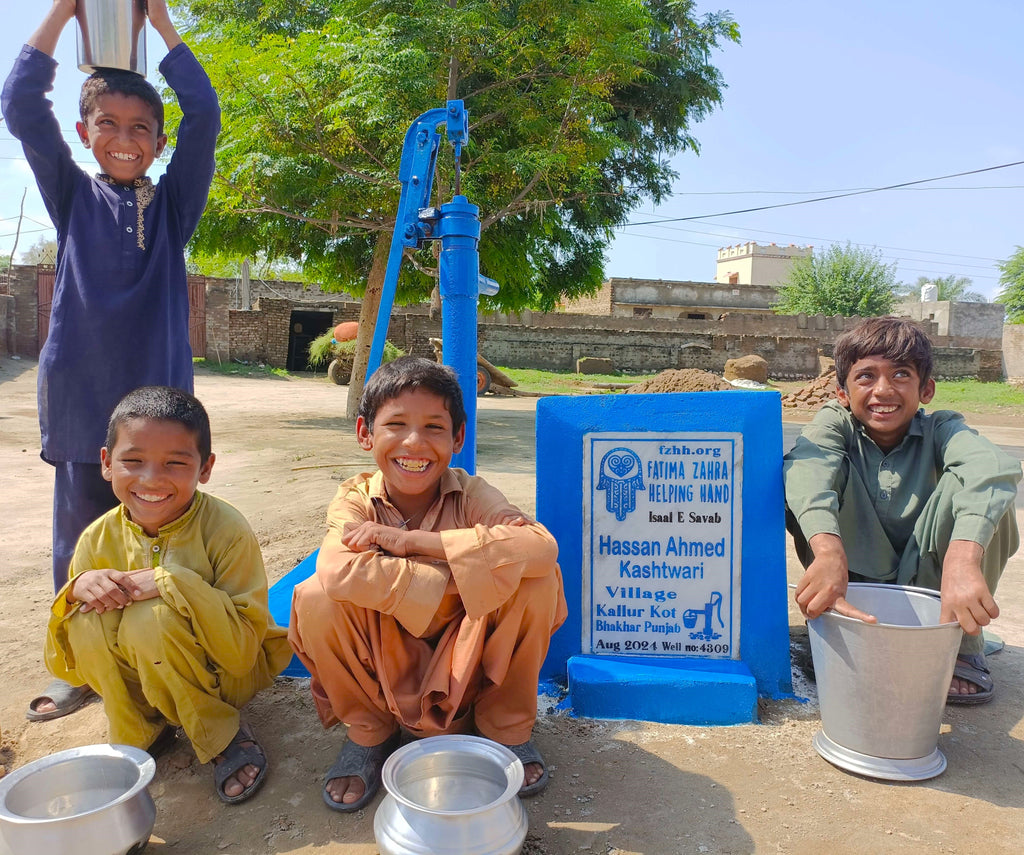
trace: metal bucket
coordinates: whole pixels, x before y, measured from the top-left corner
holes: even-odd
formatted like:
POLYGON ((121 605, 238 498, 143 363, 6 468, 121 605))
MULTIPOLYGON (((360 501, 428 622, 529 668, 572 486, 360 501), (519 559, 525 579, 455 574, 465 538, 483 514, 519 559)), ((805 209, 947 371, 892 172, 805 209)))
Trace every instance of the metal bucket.
POLYGON ((115 68, 146 75, 145 13, 143 0, 78 0, 76 11, 78 26, 77 50, 78 66, 83 71, 90 74, 100 68, 115 68))
POLYGON ((0 780, 0 853, 6 848, 10 853, 49 852, 53 853, 74 852, 92 855, 134 855, 145 848, 155 823, 156 809, 147 787, 155 773, 155 760, 145 751, 125 745, 91 745, 56 753, 27 764, 0 780))
POLYGON ((846 598, 850 604, 878 618, 878 624, 870 624, 829 611, 808 622, 809 633, 823 727, 813 743, 820 754, 835 765, 867 776, 897 780, 919 780, 936 776, 944 770, 947 762, 937 747, 940 725, 963 631, 957 622, 939 624, 940 602, 937 592, 905 586, 871 583, 851 583, 846 598))
POLYGON ((486 739, 464 735, 428 737, 403 747, 390 756, 383 767, 382 781, 388 792, 374 816, 374 833, 381 855, 517 855, 521 850, 527 833, 528 819, 518 794, 523 782, 523 766, 520 760, 505 747, 486 739))

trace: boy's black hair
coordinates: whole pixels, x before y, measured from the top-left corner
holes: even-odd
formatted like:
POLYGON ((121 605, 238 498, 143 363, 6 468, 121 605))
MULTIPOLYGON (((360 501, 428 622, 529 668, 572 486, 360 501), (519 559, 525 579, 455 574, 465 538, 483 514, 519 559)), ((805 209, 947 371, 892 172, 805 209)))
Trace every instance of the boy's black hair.
POLYGON ((113 452, 119 426, 132 419, 144 419, 173 422, 180 424, 193 434, 203 465, 209 459, 212 449, 211 432, 208 413, 196 397, 180 389, 163 386, 144 386, 136 389, 124 396, 115 408, 109 420, 106 439, 107 452, 113 452))
POLYGON ((420 389, 428 391, 442 398, 452 419, 453 433, 457 432, 466 421, 462 392, 455 371, 451 368, 423 358, 411 356, 403 356, 381 366, 371 377, 364 388, 360 401, 358 412, 371 432, 377 412, 386 402, 394 399, 406 391, 420 389))
POLYGON ((919 325, 910 319, 887 316, 864 320, 852 329, 842 334, 836 341, 834 347, 834 357, 838 384, 845 390, 849 373, 855 362, 870 356, 879 356, 896 363, 912 365, 916 369, 922 388, 931 375, 933 364, 932 347, 927 335, 919 325))
POLYGON ((85 123, 96 107, 97 98, 109 94, 138 97, 150 107, 157 122, 157 136, 162 135, 164 123, 164 105, 156 89, 140 74, 119 69, 100 68, 87 78, 81 89, 79 105, 81 120, 85 123))

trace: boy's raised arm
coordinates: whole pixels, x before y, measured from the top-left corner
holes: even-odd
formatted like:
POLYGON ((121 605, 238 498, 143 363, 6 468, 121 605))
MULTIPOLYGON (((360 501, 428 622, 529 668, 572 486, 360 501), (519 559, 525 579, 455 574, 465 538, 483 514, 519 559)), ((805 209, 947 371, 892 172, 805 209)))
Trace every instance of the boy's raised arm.
POLYGON ((183 42, 171 20, 164 0, 148 0, 147 7, 147 14, 153 27, 163 39, 168 50, 169 51, 183 42))
POLYGON ((76 0, 55 0, 39 26, 27 40, 28 44, 52 57, 55 53, 59 37, 67 23, 76 16, 76 0))

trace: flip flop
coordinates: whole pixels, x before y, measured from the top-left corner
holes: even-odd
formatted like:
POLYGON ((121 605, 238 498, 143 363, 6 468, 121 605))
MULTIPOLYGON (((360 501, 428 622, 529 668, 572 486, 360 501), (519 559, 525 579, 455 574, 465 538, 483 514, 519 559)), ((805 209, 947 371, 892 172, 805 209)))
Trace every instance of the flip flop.
POLYGON ((533 763, 539 764, 542 768, 542 776, 532 784, 522 786, 518 793, 520 798, 531 797, 543 791, 549 783, 549 774, 544 759, 533 741, 529 741, 516 745, 504 745, 520 759, 524 767, 528 764, 533 763))
POLYGON ((155 760, 167 753, 175 747, 177 736, 177 727, 168 723, 161 731, 146 750, 155 760))
POLYGON ((43 692, 32 700, 26 713, 26 718, 31 721, 44 721, 51 720, 65 716, 75 711, 97 694, 88 685, 74 686, 61 679, 54 679, 43 692), (37 707, 47 700, 54 702, 56 709, 44 712, 38 712, 37 707))
POLYGON ((265 778, 268 768, 267 758, 248 724, 243 722, 228 746, 223 749, 218 756, 224 759, 219 763, 215 763, 214 772, 217 795, 222 801, 229 804, 235 804, 246 800, 256 793, 265 778), (224 785, 229 778, 247 765, 255 766, 259 770, 255 781, 236 796, 228 796, 224 791, 224 785), (241 743, 253 743, 246 746, 241 743))
POLYGON ((951 693, 947 695, 947 703, 967 705, 985 704, 994 698, 994 686, 984 653, 970 655, 960 654, 956 661, 953 676, 969 682, 977 686, 979 691, 973 694, 955 694, 951 693))
POLYGON ((398 731, 382 743, 375 746, 360 746, 348 738, 340 750, 334 763, 325 776, 322 796, 326 805, 333 810, 345 813, 355 812, 366 806, 376 796, 381 784, 381 773, 385 760, 400 746, 401 732, 398 731), (325 787, 331 780, 345 777, 358 777, 364 782, 364 794, 353 803, 335 802, 325 787))

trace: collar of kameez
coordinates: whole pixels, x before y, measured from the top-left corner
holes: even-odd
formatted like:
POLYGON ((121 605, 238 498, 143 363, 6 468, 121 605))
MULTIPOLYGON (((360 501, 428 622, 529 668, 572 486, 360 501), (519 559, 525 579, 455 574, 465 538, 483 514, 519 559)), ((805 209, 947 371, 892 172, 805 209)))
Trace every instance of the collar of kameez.
MULTIPOLYGON (((169 523, 159 528, 157 534, 153 539, 157 539, 171 534, 183 527, 198 513, 200 507, 205 501, 205 495, 197 490, 187 510, 181 516, 169 523)), ((128 527, 145 537, 150 537, 140 526, 129 518, 125 506, 121 503, 120 510, 121 518, 128 527)))
POLYGON ((135 177, 129 185, 124 185, 105 173, 98 173, 97 179, 111 186, 120 187, 130 187, 135 189, 137 218, 136 228, 137 248, 145 250, 144 212, 154 197, 155 189, 150 178, 146 176, 135 177))
MULTIPOLYGON (((370 477, 368 488, 368 494, 371 500, 381 500, 390 503, 386 490, 382 471, 378 470, 370 477)), ((441 496, 451 492, 463 492, 463 486, 449 467, 443 475, 439 483, 441 496)))
POLYGON ((114 179, 110 176, 104 173, 98 173, 96 176, 98 180, 112 186, 131 187, 136 189, 152 185, 151 179, 147 176, 136 177, 131 183, 126 185, 114 179))
MULTIPOLYGON (((924 433, 922 421, 926 414, 924 408, 919 408, 908 427, 907 431, 903 438, 898 445, 889 452, 883 452, 884 455, 900 449, 906 441, 908 437, 914 436, 923 437, 924 433)), ((867 440, 873 442, 867 433, 863 424, 850 413, 850 417, 859 433, 867 440)))

